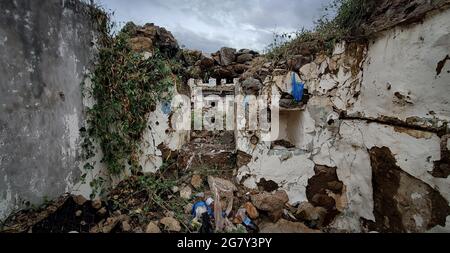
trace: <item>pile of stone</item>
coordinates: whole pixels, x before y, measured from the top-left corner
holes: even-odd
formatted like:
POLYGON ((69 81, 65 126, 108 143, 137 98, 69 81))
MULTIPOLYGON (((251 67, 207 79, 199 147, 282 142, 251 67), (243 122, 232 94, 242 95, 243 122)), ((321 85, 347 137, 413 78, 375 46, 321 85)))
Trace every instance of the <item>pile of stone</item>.
POLYGON ((177 41, 171 32, 162 27, 157 26, 152 23, 145 24, 144 26, 138 26, 131 22, 130 22, 125 25, 122 31, 123 32, 127 33, 130 38, 129 40, 130 46, 134 51, 144 53, 148 53, 153 54, 157 48, 161 53, 165 54, 169 57, 173 57, 179 52, 180 48, 177 41))
POLYGON ((233 78, 238 78, 252 66, 252 62, 255 58, 259 57, 259 53, 255 51, 247 49, 242 49, 238 51, 232 48, 224 47, 217 52, 212 54, 210 58, 199 51, 187 50, 183 50, 183 58, 188 68, 188 72, 191 78, 202 79, 214 78, 217 79, 225 80, 231 83, 233 78))

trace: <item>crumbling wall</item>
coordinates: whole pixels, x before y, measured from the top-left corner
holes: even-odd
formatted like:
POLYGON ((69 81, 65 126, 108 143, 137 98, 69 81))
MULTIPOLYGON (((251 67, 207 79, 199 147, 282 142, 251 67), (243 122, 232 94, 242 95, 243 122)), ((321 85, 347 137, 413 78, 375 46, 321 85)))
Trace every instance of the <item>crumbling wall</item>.
POLYGON ((293 138, 285 134, 280 136, 285 144, 262 142, 252 145, 248 132, 237 135, 238 150, 252 156, 239 170, 238 179, 248 188, 256 188, 263 182, 272 181, 288 193, 291 204, 309 202, 316 206, 326 206, 334 219, 329 227, 335 231, 348 231, 355 232, 375 230, 386 232, 422 232, 439 229, 449 231, 449 225, 446 221, 449 211, 450 192, 448 174, 448 138, 445 134, 450 114, 449 107, 450 81, 448 55, 450 51, 450 10, 430 13, 421 23, 405 24, 371 36, 368 43, 339 43, 330 57, 324 54, 315 55, 312 62, 285 76, 274 72, 263 82, 281 92, 290 92, 290 75, 298 73, 310 95, 306 105, 289 117, 293 122, 287 125, 290 134, 297 133, 297 137, 293 138), (343 184, 340 192, 334 192, 320 183, 320 173, 336 174, 336 181, 343 184), (312 196, 307 189, 315 189, 325 196, 312 196), (296 124, 299 117, 303 123, 296 124), (302 140, 301 146, 296 140, 302 140))
POLYGON ((92 57, 95 52, 92 46, 96 32, 90 19, 89 6, 74 0, 51 0, 45 1, 5 0, 0 2, 0 167, 0 218, 6 216, 11 210, 31 204, 39 204, 46 198, 53 198, 70 191, 73 185, 77 182, 81 172, 79 168, 79 130, 82 126, 83 118, 82 96, 80 88, 92 57))

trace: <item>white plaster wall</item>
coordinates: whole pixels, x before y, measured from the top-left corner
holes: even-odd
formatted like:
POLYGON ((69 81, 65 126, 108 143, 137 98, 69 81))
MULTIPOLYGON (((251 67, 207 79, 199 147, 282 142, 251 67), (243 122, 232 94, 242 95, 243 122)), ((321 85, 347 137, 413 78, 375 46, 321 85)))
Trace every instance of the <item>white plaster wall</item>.
MULTIPOLYGON (((435 121, 435 126, 440 126, 442 122, 450 120, 450 62, 446 64, 441 74, 437 76, 436 69, 438 62, 450 54, 450 9, 425 19, 423 23, 414 24, 408 27, 398 27, 383 34, 372 43, 370 43, 367 59, 364 66, 364 77, 360 98, 354 108, 350 110, 349 114, 359 113, 366 117, 375 118, 382 116, 394 117, 405 121, 411 117, 418 117, 427 120, 435 121), (407 103, 403 103, 396 98, 395 92, 398 92, 406 97, 407 103)), ((415 123, 422 125, 432 125, 423 123, 415 123)))
MULTIPOLYGON (((440 160, 440 138, 432 131, 422 131, 402 128, 380 123, 368 123, 365 119, 377 119, 385 117, 397 118, 411 125, 426 127, 439 127, 450 120, 450 61, 447 62, 440 75, 436 76, 436 66, 450 51, 450 9, 427 18, 424 22, 404 27, 398 27, 384 33, 373 39, 367 49, 363 47, 352 47, 359 53, 349 52, 349 46, 344 43, 337 45, 332 57, 320 56, 313 62, 300 68, 300 77, 312 95, 305 110, 300 115, 301 123, 297 124, 298 117, 292 117, 293 123, 288 123, 288 127, 297 126, 298 129, 289 130, 290 134, 296 133, 296 140, 305 140, 298 151, 270 151, 270 144, 261 144, 253 148, 248 140, 249 136, 241 134, 238 139, 238 149, 254 156, 252 162, 240 169, 238 179, 246 178, 244 183, 247 187, 256 188, 260 179, 272 180, 288 193, 291 203, 307 201, 305 193, 308 179, 314 175, 314 165, 323 165, 337 168, 338 178, 345 184, 345 192, 342 201, 344 208, 331 227, 341 230, 355 232, 362 231, 360 217, 375 221, 372 182, 372 171, 368 149, 375 147, 388 147, 392 152, 400 168, 409 174, 434 188, 446 199, 450 202, 450 179, 436 178, 431 175, 435 161, 440 160), (359 120, 343 120, 338 118, 341 111, 351 116, 358 116, 359 120), (405 96, 405 101, 401 101, 395 95, 396 91, 405 96), (412 122, 411 118, 422 119, 412 122), (307 132, 305 126, 309 126, 307 132)), ((289 80, 284 76, 272 77, 273 84, 284 90, 289 90, 289 80)), ((437 227, 431 231, 450 231, 448 223, 446 227, 437 227)), ((282 127, 282 136, 287 136, 288 131, 282 127)))

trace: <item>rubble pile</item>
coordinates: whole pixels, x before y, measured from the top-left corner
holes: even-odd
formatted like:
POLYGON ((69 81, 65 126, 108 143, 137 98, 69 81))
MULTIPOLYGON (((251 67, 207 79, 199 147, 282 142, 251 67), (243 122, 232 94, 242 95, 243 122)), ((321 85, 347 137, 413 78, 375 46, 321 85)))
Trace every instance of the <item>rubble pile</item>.
POLYGON ((232 82, 233 78, 238 78, 245 72, 250 69, 253 61, 259 57, 259 53, 255 51, 247 49, 236 50, 236 49, 224 47, 219 50, 218 52, 211 54, 211 58, 200 51, 190 50, 183 50, 182 55, 189 77, 196 79, 201 79, 206 81, 211 78, 215 78, 224 82, 232 82))
POLYGON ((258 233, 262 227, 262 232, 282 232, 303 233, 318 232, 318 230, 310 228, 295 218, 296 214, 289 211, 297 209, 287 204, 288 198, 285 191, 263 192, 251 191, 239 185, 235 184, 230 180, 217 177, 186 173, 175 180, 169 178, 163 179, 163 175, 157 180, 156 175, 148 176, 133 176, 123 181, 105 197, 105 201, 98 200, 86 200, 83 196, 65 195, 34 210, 25 210, 10 216, 3 225, 0 232, 17 233, 176 233, 180 232, 203 233, 225 232, 232 233, 258 233))

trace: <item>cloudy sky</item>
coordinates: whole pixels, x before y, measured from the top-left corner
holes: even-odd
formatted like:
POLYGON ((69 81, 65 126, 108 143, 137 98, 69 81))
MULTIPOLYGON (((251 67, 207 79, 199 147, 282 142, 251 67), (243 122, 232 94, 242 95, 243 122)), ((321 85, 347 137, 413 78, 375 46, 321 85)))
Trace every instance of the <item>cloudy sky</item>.
POLYGON ((273 33, 293 32, 303 27, 310 29, 313 25, 313 21, 318 19, 323 12, 323 7, 332 0, 126 0, 95 0, 105 8, 114 12, 114 20, 121 26, 128 21, 132 21, 137 24, 154 23, 159 26, 165 27, 174 34, 180 44, 192 49, 199 49, 209 53, 217 51, 220 47, 225 46, 236 48, 248 48, 261 51, 273 41, 273 33))

